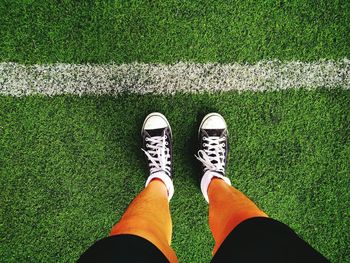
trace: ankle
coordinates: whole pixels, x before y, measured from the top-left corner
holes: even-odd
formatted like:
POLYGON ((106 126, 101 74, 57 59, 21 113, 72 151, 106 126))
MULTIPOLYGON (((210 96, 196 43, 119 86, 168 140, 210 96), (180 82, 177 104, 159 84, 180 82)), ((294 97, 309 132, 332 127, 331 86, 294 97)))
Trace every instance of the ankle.
POLYGON ((167 188, 165 184, 161 179, 157 178, 154 178, 149 182, 148 187, 151 188, 156 188, 162 192, 164 192, 165 195, 168 196, 168 192, 167 188))
MULTIPOLYGON (((209 187, 212 183, 214 179, 214 185, 219 184, 220 186, 223 185, 226 187, 230 187, 231 186, 231 182, 229 178, 225 176, 220 173, 211 171, 208 171, 204 173, 204 174, 201 181, 201 190, 204 197, 209 204, 209 187)), ((214 194, 214 192, 212 188, 210 191, 214 194)))
POLYGON ((152 181, 152 183, 154 182, 158 187, 161 182, 162 187, 163 186, 165 186, 168 199, 170 201, 174 193, 174 187, 172 179, 163 171, 159 171, 159 172, 154 173, 149 176, 146 182, 145 187, 148 187, 152 181))

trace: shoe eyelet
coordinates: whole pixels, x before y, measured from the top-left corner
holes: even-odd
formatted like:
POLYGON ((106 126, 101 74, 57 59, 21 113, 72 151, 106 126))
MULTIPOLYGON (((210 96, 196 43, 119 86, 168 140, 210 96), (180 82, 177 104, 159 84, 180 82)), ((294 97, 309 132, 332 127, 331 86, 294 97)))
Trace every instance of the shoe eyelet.
POLYGON ((146 136, 145 141, 149 141, 149 138, 147 137, 146 136))
POLYGON ((149 144, 146 144, 146 147, 149 147, 149 144))
POLYGON ((207 147, 205 146, 208 144, 204 143, 202 145, 203 147, 207 147))
POLYGON ((168 142, 165 142, 165 145, 168 145, 168 142))
POLYGON ((164 138, 167 139, 167 135, 165 135, 164 138))
POLYGON ((222 147, 225 147, 225 143, 222 143, 222 147))

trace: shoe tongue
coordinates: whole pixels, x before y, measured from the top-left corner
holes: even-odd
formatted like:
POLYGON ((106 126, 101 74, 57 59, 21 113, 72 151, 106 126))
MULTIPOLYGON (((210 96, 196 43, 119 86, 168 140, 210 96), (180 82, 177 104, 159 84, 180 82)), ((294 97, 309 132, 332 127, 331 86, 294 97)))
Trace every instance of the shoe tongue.
POLYGON ((159 136, 163 136, 165 133, 167 128, 160 128, 158 129, 153 129, 145 130, 145 131, 150 137, 159 136))
POLYGON ((202 131, 209 137, 215 136, 216 137, 221 137, 223 134, 225 130, 226 129, 203 129, 202 131))

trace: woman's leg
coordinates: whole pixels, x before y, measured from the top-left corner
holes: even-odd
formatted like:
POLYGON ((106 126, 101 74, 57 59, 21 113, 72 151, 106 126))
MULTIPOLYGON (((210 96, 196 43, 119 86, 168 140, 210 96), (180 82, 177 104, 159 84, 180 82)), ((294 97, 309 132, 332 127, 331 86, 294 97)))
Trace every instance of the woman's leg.
POLYGON ((171 247, 170 248, 172 233, 172 224, 169 207, 167 188, 161 180, 157 179, 153 179, 148 185, 132 202, 129 206, 119 222, 112 228, 110 235, 127 234, 137 235, 146 239, 152 243, 167 257, 170 262, 176 262, 178 261, 175 253, 171 247))
POLYGON ((215 246, 213 252, 214 255, 222 243, 231 231, 240 223, 247 219, 254 217, 268 217, 265 213, 258 208, 250 199, 238 190, 225 182, 221 179, 217 178, 213 178, 210 183, 208 188, 209 204, 209 223, 215 242, 215 246))

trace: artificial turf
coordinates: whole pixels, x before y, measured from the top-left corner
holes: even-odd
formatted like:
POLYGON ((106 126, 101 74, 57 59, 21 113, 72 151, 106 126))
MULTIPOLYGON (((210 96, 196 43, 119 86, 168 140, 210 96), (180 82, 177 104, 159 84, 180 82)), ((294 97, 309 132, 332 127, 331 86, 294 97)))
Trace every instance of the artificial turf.
POLYGON ((130 62, 165 63, 172 63, 180 61, 209 62, 255 62, 263 59, 298 60, 309 61, 321 59, 341 59, 350 55, 350 0, 321 1, 311 0, 286 0, 212 1, 187 0, 183 1, 65 1, 2 0, 0 6, 0 60, 32 64, 60 62, 73 63, 126 63, 130 62))
MULTIPOLYGON (((150 111, 162 111, 172 124, 174 136, 175 194, 171 204, 174 228, 173 245, 181 262, 209 262, 213 242, 207 222, 207 205, 201 195, 196 178, 199 172, 194 156, 197 126, 205 113, 217 111, 223 114, 229 124, 231 148, 229 159, 228 174, 236 187, 244 192, 272 217, 289 225, 307 241, 333 262, 350 262, 349 244, 350 198, 350 92, 342 89, 309 91, 301 90, 255 93, 177 94, 173 96, 136 95, 124 94, 117 96, 59 96, 53 97, 33 96, 18 98, 0 96, 0 262, 74 262, 94 241, 107 235, 111 227, 120 217, 129 203, 143 188, 147 171, 139 137, 142 120, 150 111)), ((346 0, 324 1, 307 0, 211 1, 61 1, 5 0, 0 2, 0 62, 41 63, 124 63, 135 62, 158 63, 193 62, 242 63, 278 59, 282 61, 296 60, 309 61, 324 59, 342 59, 350 55, 350 2, 346 0)))
POLYGON ((236 187, 248 195, 269 215, 289 225, 308 242, 333 262, 349 262, 349 229, 350 139, 350 92, 339 89, 330 91, 324 90, 311 91, 301 90, 256 93, 248 92, 240 94, 235 92, 197 95, 179 94, 172 96, 135 95, 125 94, 117 97, 103 96, 62 96, 50 97, 36 96, 17 98, 2 96, 0 100, 0 198, 1 202, 0 253, 2 262, 75 262, 80 254, 97 240, 107 235, 114 223, 118 220, 129 203, 143 187, 147 173, 146 163, 141 149, 140 130, 145 114, 155 110, 163 112, 168 118, 172 126, 174 136, 175 194, 170 204, 174 224, 173 245, 181 262, 210 262, 213 241, 207 222, 207 205, 200 192, 197 179, 199 172, 195 159, 197 127, 203 115, 214 110, 222 113, 229 126, 231 149, 227 173, 236 187))

